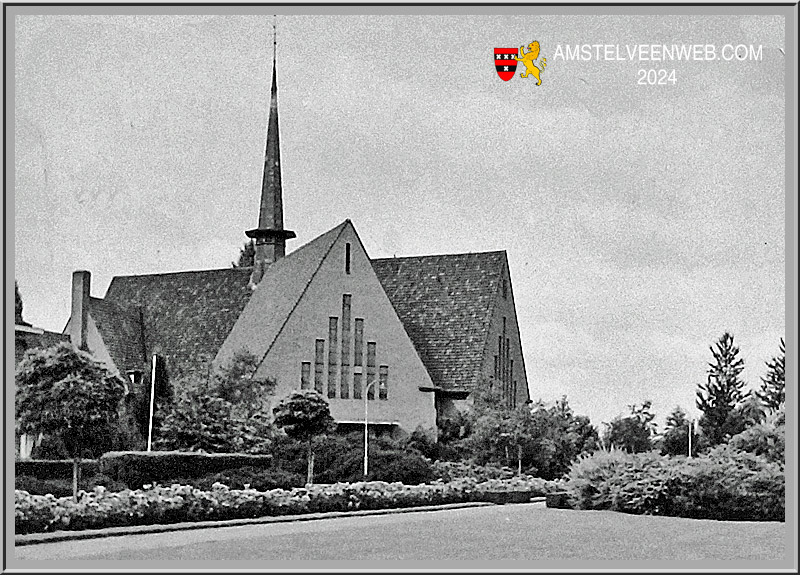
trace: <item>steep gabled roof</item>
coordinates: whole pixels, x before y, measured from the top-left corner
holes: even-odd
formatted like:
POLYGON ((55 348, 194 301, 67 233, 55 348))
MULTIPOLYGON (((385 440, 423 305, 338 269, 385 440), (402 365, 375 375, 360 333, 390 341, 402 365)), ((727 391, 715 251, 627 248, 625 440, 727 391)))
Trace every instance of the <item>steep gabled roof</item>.
POLYGON ((139 307, 123 308, 108 300, 90 297, 90 315, 94 321, 101 335, 113 362, 122 373, 128 369, 140 368, 147 363, 146 352, 143 341, 142 318, 139 307))
POLYGON ((279 334, 331 247, 347 225, 352 225, 346 221, 308 243, 286 256, 269 265, 243 311, 250 309, 259 310, 259 313, 243 313, 230 331, 230 335, 218 349, 215 362, 219 363, 227 360, 237 351, 244 348, 258 355, 262 360, 279 334))
POLYGON ((133 276, 118 276, 113 279, 106 293, 105 301, 134 313, 136 307, 140 308, 143 322, 144 346, 148 355, 154 352, 162 353, 169 359, 170 374, 206 372, 208 362, 214 357, 236 321, 252 293, 248 286, 251 267, 133 276))
POLYGON ((479 380, 482 367, 483 353, 490 324, 492 309, 506 262, 506 251, 377 259, 372 260, 373 267, 395 309, 435 384, 449 390, 472 390, 479 380))

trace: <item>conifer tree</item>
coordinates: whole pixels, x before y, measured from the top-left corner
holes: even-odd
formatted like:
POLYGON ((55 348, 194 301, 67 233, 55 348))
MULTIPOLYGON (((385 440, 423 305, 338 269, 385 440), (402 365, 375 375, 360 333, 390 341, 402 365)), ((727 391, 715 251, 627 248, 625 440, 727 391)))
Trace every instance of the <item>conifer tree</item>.
POLYGON ((762 378, 761 388, 757 395, 767 409, 771 412, 775 412, 785 401, 785 343, 783 338, 781 338, 780 345, 780 355, 772 358, 772 360, 766 363, 768 369, 766 377, 762 378))
POLYGON ((734 336, 727 332, 710 348, 715 361, 709 364, 707 382, 698 386, 696 405, 703 414, 700 420, 700 426, 709 445, 713 446, 724 442, 726 438, 742 431, 744 426, 741 418, 736 410, 737 405, 746 397, 744 389, 745 384, 740 375, 744 367, 744 360, 738 356, 740 349, 734 345, 734 336))

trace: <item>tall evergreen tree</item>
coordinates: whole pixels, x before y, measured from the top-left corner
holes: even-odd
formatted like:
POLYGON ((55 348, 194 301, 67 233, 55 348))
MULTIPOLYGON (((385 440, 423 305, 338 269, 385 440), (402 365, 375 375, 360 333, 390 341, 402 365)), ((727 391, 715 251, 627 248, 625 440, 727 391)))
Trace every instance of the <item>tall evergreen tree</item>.
POLYGON ((783 338, 780 339, 780 355, 772 358, 772 360, 766 363, 768 369, 766 377, 762 378, 761 390, 755 393, 770 412, 776 411, 785 401, 785 343, 783 338))
POLYGON ((715 345, 710 347, 714 360, 709 366, 707 373, 707 382, 698 386, 696 405, 703 414, 700 419, 700 426, 709 445, 713 446, 724 442, 726 438, 742 431, 745 426, 735 407, 745 398, 744 388, 745 384, 740 375, 744 367, 744 360, 738 356, 740 349, 734 345, 734 337, 726 331, 715 345))

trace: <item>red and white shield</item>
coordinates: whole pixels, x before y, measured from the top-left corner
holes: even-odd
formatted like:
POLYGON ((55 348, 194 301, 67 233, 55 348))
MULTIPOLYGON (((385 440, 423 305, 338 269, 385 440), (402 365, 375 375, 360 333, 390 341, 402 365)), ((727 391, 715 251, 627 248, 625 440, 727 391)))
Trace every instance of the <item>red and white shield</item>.
POLYGON ((507 81, 513 77, 517 67, 517 60, 514 60, 518 53, 518 48, 494 48, 494 57, 496 70, 498 75, 502 80, 507 81))

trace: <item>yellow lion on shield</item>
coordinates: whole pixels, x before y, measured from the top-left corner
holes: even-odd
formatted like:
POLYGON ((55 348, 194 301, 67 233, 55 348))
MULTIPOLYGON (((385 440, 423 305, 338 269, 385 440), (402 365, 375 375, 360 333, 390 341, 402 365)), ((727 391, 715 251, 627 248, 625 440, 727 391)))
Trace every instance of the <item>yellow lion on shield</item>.
POLYGON ((526 54, 524 50, 524 46, 521 46, 519 50, 520 57, 515 56, 515 60, 520 61, 526 66, 526 72, 520 74, 520 77, 526 78, 530 75, 532 75, 538 80, 537 85, 541 85, 542 81, 540 76, 546 66, 546 58, 542 57, 540 62, 541 68, 537 67, 533 62, 539 57, 540 49, 540 45, 538 41, 534 41, 528 45, 529 50, 526 54))

